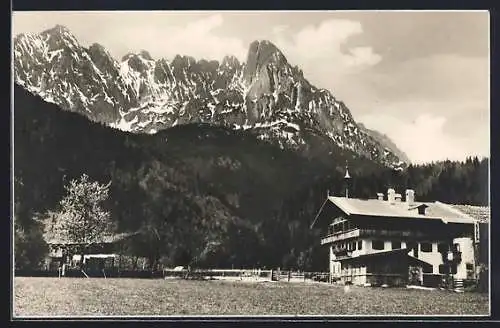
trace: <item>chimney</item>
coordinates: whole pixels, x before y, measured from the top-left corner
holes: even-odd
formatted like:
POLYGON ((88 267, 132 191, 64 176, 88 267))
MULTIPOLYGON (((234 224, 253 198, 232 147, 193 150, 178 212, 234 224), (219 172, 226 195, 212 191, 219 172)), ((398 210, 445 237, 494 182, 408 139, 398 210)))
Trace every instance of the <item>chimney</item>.
POLYGON ((395 192, 394 197, 396 203, 400 203, 402 198, 402 195, 400 193, 396 193, 395 192))
POLYGON ((414 204, 415 200, 415 194, 414 190, 410 189, 407 189, 405 193, 406 198, 405 199, 409 206, 412 206, 414 204))
POLYGON ((377 193, 377 199, 379 200, 383 200, 384 198, 384 194, 382 193, 377 193))
POLYGON ((395 190, 391 188, 389 188, 387 192, 387 195, 389 203, 394 204, 395 202, 395 190))

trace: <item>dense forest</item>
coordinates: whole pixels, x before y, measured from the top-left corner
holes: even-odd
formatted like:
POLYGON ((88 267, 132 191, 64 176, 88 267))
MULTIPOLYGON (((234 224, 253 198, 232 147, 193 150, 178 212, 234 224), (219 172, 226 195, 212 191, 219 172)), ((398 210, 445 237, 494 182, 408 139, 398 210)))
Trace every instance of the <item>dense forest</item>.
POLYGON ((148 258, 150 265, 183 265, 195 262, 204 267, 281 267, 308 270, 326 270, 326 250, 320 247, 321 226, 310 229, 310 224, 329 190, 330 194, 342 194, 346 161, 351 175, 350 196, 370 198, 392 186, 402 193, 406 187, 416 189, 417 200, 482 205, 488 204, 488 159, 469 158, 464 162, 445 161, 422 165, 409 165, 404 171, 394 171, 353 153, 339 148, 319 138, 309 143, 315 146, 306 154, 298 154, 258 139, 249 132, 198 124, 178 126, 152 135, 126 133, 91 122, 77 114, 65 111, 16 86, 14 117, 14 194, 16 234, 16 245, 21 245, 16 253, 16 261, 34 267, 46 247, 43 241, 41 220, 51 211, 55 211, 69 181, 86 174, 92 179, 103 183, 112 182, 108 207, 119 231, 140 232, 126 244, 129 254, 148 258))

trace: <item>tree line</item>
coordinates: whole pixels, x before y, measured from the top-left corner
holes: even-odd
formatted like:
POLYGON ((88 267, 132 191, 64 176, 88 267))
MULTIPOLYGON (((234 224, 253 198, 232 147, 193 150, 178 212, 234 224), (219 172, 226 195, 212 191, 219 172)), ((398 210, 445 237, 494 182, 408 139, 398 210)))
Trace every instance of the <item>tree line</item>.
POLYGON ((325 198, 327 190, 332 194, 343 195, 345 166, 347 160, 351 176, 350 195, 354 197, 373 198, 377 192, 385 192, 389 186, 403 193, 405 188, 415 189, 418 200, 438 200, 451 203, 487 204, 488 159, 468 158, 462 162, 445 161, 421 165, 409 165, 404 171, 395 171, 352 153, 321 142, 307 155, 294 153, 257 139, 248 132, 197 124, 176 127, 153 135, 136 135, 113 130, 47 103, 15 86, 15 152, 14 183, 15 261, 17 267, 37 267, 48 251, 44 236, 44 223, 50 213, 70 213, 61 202, 68 197, 68 188, 85 175, 88 182, 107 187, 107 197, 102 202, 103 213, 108 213, 114 232, 137 232, 135 236, 127 240, 124 250, 129 254, 147 258, 151 268, 161 265, 197 265, 207 267, 279 267, 304 270, 326 270, 327 251, 318 244, 324 231, 308 227, 325 198))

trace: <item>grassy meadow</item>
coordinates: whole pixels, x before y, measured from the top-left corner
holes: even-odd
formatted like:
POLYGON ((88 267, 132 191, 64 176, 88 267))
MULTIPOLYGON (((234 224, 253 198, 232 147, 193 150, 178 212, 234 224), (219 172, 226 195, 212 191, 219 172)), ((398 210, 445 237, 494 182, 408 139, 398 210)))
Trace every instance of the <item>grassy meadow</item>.
POLYGON ((173 315, 419 315, 488 315, 488 295, 475 293, 458 293, 436 290, 432 291, 395 288, 372 288, 351 286, 347 293, 343 287, 320 283, 256 282, 234 281, 198 281, 153 279, 51 278, 18 277, 14 279, 14 317, 41 316, 76 316, 173 315))

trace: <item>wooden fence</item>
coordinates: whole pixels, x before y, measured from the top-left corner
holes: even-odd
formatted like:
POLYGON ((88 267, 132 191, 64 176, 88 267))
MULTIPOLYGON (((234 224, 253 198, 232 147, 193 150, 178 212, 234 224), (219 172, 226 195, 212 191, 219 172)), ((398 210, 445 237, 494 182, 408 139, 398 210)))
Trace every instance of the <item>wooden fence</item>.
POLYGON ((257 280, 280 281, 296 282, 305 281, 318 281, 327 282, 329 277, 329 273, 321 272, 302 272, 287 270, 282 270, 278 269, 197 269, 189 271, 185 269, 164 269, 163 272, 164 278, 186 277, 210 279, 257 280))
MULTIPOLYGON (((317 281, 328 282, 329 273, 322 272, 301 272, 288 270, 274 269, 194 269, 190 270, 184 269, 167 269, 151 271, 152 270, 119 270, 116 268, 107 268, 100 270, 86 270, 87 277, 104 278, 148 278, 167 279, 171 278, 190 279, 201 279, 205 280, 210 279, 219 280, 272 281, 298 282, 313 281, 317 281)), ((71 277, 86 277, 79 269, 73 268, 67 268, 63 273, 59 270, 16 270, 15 276, 23 276, 56 277, 60 276, 71 277)))

